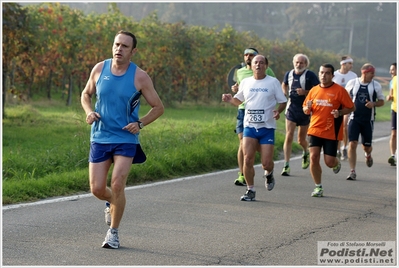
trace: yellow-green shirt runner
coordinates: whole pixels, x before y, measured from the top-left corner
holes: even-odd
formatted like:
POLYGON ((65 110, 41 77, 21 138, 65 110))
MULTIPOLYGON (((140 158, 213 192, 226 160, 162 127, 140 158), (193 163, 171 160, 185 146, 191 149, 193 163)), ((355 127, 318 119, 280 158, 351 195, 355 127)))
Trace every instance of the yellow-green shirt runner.
MULTIPOLYGON (((392 94, 393 96, 392 104, 391 105, 391 109, 396 112, 397 112, 397 76, 394 76, 391 82, 391 87, 393 90, 392 94)), ((237 79, 238 77, 238 72, 237 74, 237 79)))

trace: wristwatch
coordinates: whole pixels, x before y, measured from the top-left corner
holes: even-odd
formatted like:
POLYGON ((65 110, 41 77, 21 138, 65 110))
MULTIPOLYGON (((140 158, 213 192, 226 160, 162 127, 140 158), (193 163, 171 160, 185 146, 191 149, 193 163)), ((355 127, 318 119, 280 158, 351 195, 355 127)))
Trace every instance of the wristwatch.
POLYGON ((141 130, 144 126, 144 125, 141 121, 137 121, 139 127, 141 130))

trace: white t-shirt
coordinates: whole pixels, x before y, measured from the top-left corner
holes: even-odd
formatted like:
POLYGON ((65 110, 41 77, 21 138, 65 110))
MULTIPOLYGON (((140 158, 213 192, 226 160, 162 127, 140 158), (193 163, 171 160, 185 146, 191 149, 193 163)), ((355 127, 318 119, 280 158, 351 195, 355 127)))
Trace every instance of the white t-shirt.
POLYGON ((341 74, 339 69, 334 72, 333 82, 334 82, 342 86, 343 87, 345 87, 349 80, 356 78, 357 78, 357 74, 351 71, 345 74, 341 74))
POLYGON ((273 110, 275 110, 277 104, 287 102, 287 99, 282 90, 279 80, 271 76, 267 76, 263 79, 257 80, 252 76, 242 80, 239 86, 239 91, 233 96, 236 98, 246 103, 244 121, 244 127, 252 127, 257 129, 262 128, 271 128, 276 129, 276 122, 273 116, 273 110))

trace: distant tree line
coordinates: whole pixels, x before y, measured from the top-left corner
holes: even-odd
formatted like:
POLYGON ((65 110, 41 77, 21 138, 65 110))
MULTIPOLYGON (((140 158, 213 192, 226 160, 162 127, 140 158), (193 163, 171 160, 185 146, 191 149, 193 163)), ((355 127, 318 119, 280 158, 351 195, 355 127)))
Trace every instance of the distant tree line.
MULTIPOLYGON (((132 31, 138 37, 138 52, 132 60, 149 73, 160 96, 167 105, 172 105, 177 102, 191 102, 202 103, 219 102, 221 94, 230 91, 226 81, 227 74, 231 68, 242 61, 244 48, 250 46, 256 47, 263 54, 269 58, 270 64, 278 79, 282 80, 284 73, 292 68, 292 56, 299 52, 307 54, 311 60, 310 69, 317 70, 321 63, 330 62, 339 68, 340 55, 328 51, 308 48, 298 39, 284 42, 262 38, 250 31, 241 32, 228 25, 224 28, 199 26, 190 26, 182 22, 169 23, 161 22, 155 12, 138 21, 124 15, 115 3, 108 5, 109 11, 101 14, 95 13, 86 14, 81 10, 57 3, 46 3, 22 6, 15 3, 3 3, 3 115, 7 93, 14 96, 23 96, 27 99, 42 98, 64 98, 66 106, 79 101, 81 91, 85 85, 91 70, 96 63, 104 59, 112 57, 111 49, 115 33, 121 29, 132 31)), ((360 65, 355 66, 354 71, 360 70, 360 65)))
MULTIPOLYGON (((397 56, 397 2, 326 2, 305 3, 301 2, 248 2, 239 3, 217 2, 212 3, 202 2, 190 2, 186 3, 176 2, 167 3, 163 2, 141 2, 136 3, 122 2, 116 4, 122 13, 139 21, 155 11, 161 21, 172 23, 181 21, 189 25, 202 25, 208 27, 231 25, 235 29, 239 31, 250 31, 256 33, 259 37, 271 40, 289 40, 300 39, 308 48, 328 50, 340 54, 349 54, 358 58, 365 58, 376 66, 388 68, 397 56)), ((107 12, 107 3, 82 3, 74 2, 67 5, 82 9, 86 13, 95 12, 100 13, 107 12)))

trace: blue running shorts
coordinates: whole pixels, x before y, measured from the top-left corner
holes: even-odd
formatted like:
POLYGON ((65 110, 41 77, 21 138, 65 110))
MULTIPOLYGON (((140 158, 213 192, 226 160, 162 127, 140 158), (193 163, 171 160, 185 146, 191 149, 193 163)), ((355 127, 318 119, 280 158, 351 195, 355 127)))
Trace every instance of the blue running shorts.
POLYGON ((244 128, 244 125, 243 120, 244 122, 245 109, 238 109, 237 118, 237 120, 235 132, 237 134, 242 133, 244 128))
POLYGON ((258 129, 250 127, 245 127, 243 133, 243 137, 248 137, 256 139, 259 141, 259 144, 269 144, 274 145, 275 133, 275 129, 271 128, 262 128, 258 129))
POLYGON ((119 155, 129 157, 133 157, 133 163, 142 163, 146 161, 146 157, 140 145, 141 144, 130 144, 126 143, 120 144, 100 144, 95 142, 91 142, 90 149, 89 158, 89 162, 96 163, 103 162, 111 158, 115 155, 119 155))

